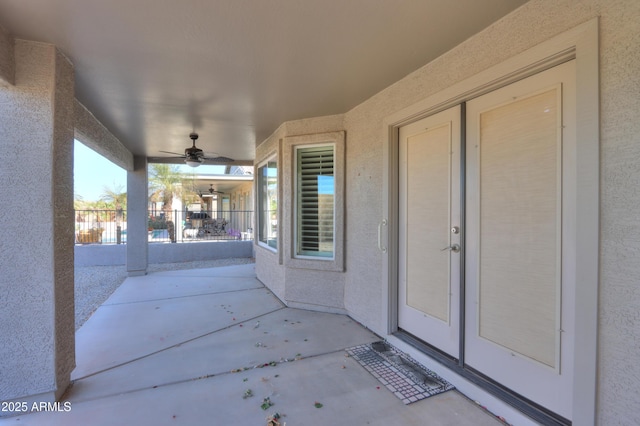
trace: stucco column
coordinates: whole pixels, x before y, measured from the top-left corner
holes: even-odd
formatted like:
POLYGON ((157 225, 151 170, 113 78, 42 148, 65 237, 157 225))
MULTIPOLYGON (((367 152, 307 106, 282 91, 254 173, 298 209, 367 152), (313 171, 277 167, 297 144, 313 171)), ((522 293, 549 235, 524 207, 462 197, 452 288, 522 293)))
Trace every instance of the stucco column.
MULTIPOLYGON (((60 397, 70 383, 70 374, 75 366, 74 285, 73 140, 74 74, 72 65, 53 45, 17 40, 14 45, 15 84, 0 84, 0 201, 0 400, 26 402, 30 408, 33 402, 52 402, 60 397)), ((0 411, 0 416, 15 414, 7 411, 0 411)))
POLYGON ((133 162, 134 170, 127 172, 127 269, 129 276, 136 276, 147 274, 148 258, 148 210, 147 161, 146 157, 134 156, 133 162))

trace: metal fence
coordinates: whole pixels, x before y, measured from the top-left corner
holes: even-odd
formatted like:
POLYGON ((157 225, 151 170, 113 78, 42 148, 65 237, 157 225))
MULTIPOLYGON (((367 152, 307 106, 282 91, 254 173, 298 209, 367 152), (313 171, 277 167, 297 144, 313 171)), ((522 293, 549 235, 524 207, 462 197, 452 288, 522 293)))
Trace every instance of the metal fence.
POLYGON ((248 240, 253 239, 253 211, 200 211, 196 212, 175 210, 166 212, 149 212, 149 242, 188 242, 199 241, 248 240))
MULTIPOLYGON (((253 240, 253 231, 254 215, 253 211, 202 211, 196 212, 175 210, 171 211, 150 211, 148 213, 148 224, 147 229, 149 242, 187 242, 208 241, 253 240)), ((125 244, 127 239, 127 230, 126 211, 106 210, 75 210, 76 244, 125 244)))
POLYGON ((127 219, 127 212, 124 210, 75 210, 75 236, 77 244, 117 244, 126 243, 127 219))

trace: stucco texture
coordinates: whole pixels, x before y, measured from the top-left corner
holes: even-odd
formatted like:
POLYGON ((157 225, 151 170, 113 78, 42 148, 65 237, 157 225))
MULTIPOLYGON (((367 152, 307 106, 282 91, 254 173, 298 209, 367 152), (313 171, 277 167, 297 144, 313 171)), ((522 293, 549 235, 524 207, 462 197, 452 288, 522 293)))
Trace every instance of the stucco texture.
MULTIPOLYGON (((633 396, 640 390, 640 366, 634 361, 640 352, 640 289, 637 284, 640 280, 640 222, 635 212, 640 205, 640 170, 638 159, 640 155, 640 76, 640 56, 637 49, 639 42, 640 3, 632 1, 574 2, 532 1, 494 25, 371 99, 348 113, 346 129, 350 134, 348 152, 368 153, 381 148, 380 131, 373 130, 383 117, 403 108, 596 16, 600 16, 601 166, 601 255, 598 406, 598 420, 600 424, 638 424, 640 420, 640 401, 633 396)), ((367 312, 360 300, 366 294, 364 282, 355 274, 353 280, 348 280, 345 292, 345 306, 359 318, 364 318, 367 312)), ((350 231, 347 237, 349 252, 355 248, 350 231)), ((373 246, 373 223, 368 224, 370 242, 373 246)), ((349 206, 355 201, 348 188, 347 194, 349 206)), ((350 176, 354 172, 351 160, 350 176)))
MULTIPOLYGON (((346 156, 346 269, 344 275, 344 306, 350 315, 372 329, 384 333, 387 319, 381 316, 385 290, 382 283, 382 258, 377 246, 377 227, 383 216, 382 194, 383 120, 388 116, 481 72, 578 25, 598 17, 600 28, 600 177, 600 248, 597 413, 598 424, 640 424, 640 365, 637 361, 640 353, 640 214, 640 108, 640 3, 636 0, 532 0, 480 33, 344 114, 344 129, 347 135, 346 156)), ((287 285, 293 276, 287 275, 287 285)), ((262 262, 257 252, 258 264, 262 262)))
MULTIPOLYGON (((266 248, 256 245, 256 270, 258 278, 263 282, 284 302, 317 310, 337 312, 344 312, 344 274, 340 272, 318 271, 313 269, 313 264, 317 263, 319 268, 324 268, 323 261, 308 261, 304 267, 286 267, 287 263, 291 263, 292 243, 291 235, 293 223, 292 210, 293 197, 283 192, 292 189, 291 173, 287 171, 292 168, 292 150, 286 148, 282 141, 286 138, 299 136, 324 134, 344 131, 344 115, 335 115, 301 120, 283 123, 269 138, 256 148, 256 165, 274 154, 278 154, 278 186, 279 190, 278 215, 278 252, 274 253, 266 248)), ((339 202, 336 208, 336 214, 344 214, 339 202)))
POLYGON ((148 257, 149 249, 147 229, 148 225, 148 165, 146 157, 136 156, 133 159, 133 171, 127 172, 127 193, 128 223, 127 245, 126 260, 127 270, 130 276, 141 275, 146 274, 148 263, 148 257))
POLYGON ((74 107, 75 123, 75 127, 74 131, 76 139, 122 168, 128 171, 133 171, 133 154, 103 125, 97 120, 93 114, 77 100, 75 100, 74 107))
POLYGON ((73 110, 74 88, 73 67, 54 46, 17 40, 15 44, 16 84, 0 91, 0 139, 3 154, 0 158, 0 198, 3 202, 3 213, 0 217, 0 227, 7 238, 0 239, 0 304, 3 308, 0 314, 0 378, 0 401, 30 395, 43 395, 41 400, 50 400, 61 395, 68 384, 71 370, 75 367, 73 284, 73 248, 74 244, 73 215, 73 110), (37 200, 36 209, 28 204, 32 200, 37 200), (25 160, 29 161, 29 167, 23 167, 25 160))
POLYGON ((256 260, 256 277, 264 284, 282 301, 286 303, 286 298, 285 294, 286 288, 285 269, 280 265, 278 260, 279 254, 271 251, 256 244, 255 246, 256 260))
POLYGON ((74 191, 73 159, 74 143, 74 104, 75 98, 74 83, 75 79, 73 64, 56 49, 55 73, 56 81, 53 102, 53 130, 52 169, 53 227, 53 244, 55 297, 54 318, 56 329, 55 350, 56 364, 56 398, 61 396, 69 384, 70 374, 75 367, 75 353, 74 274, 75 216, 73 195, 74 191))
MULTIPOLYGON (((259 245, 257 241, 258 235, 258 229, 255 230, 256 243, 255 244, 256 270, 257 278, 267 286, 280 300, 285 301, 285 292, 286 286, 285 275, 285 271, 282 265, 282 248, 283 232, 279 226, 278 233, 278 250, 276 253, 259 245)), ((281 141, 285 133, 285 124, 283 124, 266 140, 256 148, 256 160, 255 165, 257 166, 275 154, 278 160, 278 166, 280 169, 282 162, 282 154, 280 149, 281 141)), ((281 173, 279 170, 278 175, 278 201, 282 200, 282 192, 281 173)), ((278 218, 282 215, 282 207, 280 203, 278 205, 278 218)), ((256 212, 259 207, 259 201, 255 200, 256 212)), ((259 225, 256 222, 256 229, 259 225)))

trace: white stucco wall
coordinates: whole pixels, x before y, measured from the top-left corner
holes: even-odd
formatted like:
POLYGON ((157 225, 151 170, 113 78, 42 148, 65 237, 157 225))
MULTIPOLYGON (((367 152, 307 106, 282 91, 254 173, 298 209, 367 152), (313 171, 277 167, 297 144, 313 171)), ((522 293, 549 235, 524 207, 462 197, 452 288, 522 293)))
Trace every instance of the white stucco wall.
POLYGON ((133 171, 133 154, 83 105, 77 100, 75 100, 74 106, 75 124, 75 138, 110 161, 128 171, 133 171))
MULTIPOLYGON (((640 216, 640 128, 640 2, 636 0, 533 0, 470 39, 344 114, 344 127, 346 134, 346 271, 339 280, 344 280, 344 306, 351 316, 376 331, 384 333, 387 319, 381 316, 383 299, 381 254, 377 248, 377 226, 383 216, 382 193, 383 121, 386 117, 595 17, 600 17, 600 54, 601 202, 599 310, 597 419, 599 424, 640 424, 640 365, 637 361, 640 354, 640 216)), ((256 253, 257 273, 280 295, 298 291, 299 281, 308 279, 306 274, 281 273, 282 266, 275 263, 276 256, 264 254, 259 248, 256 253)), ((258 154, 272 149, 276 139, 287 133, 282 128, 257 148, 258 154)), ((338 278, 330 273, 313 275, 314 286, 338 278)), ((286 123, 286 129, 304 127, 314 119, 286 123)), ((310 293, 310 297, 331 298, 310 293)), ((308 132, 324 130, 307 128, 308 132)), ((383 60, 386 52, 379 52, 383 60)))
MULTIPOLYGON (((226 241, 224 242, 205 242, 172 244, 168 243, 153 243, 148 245, 148 264, 182 262, 204 260, 211 260, 227 258, 253 258, 253 248, 250 241, 226 241)), ((111 244, 97 245, 75 245, 75 267, 91 266, 126 265, 126 244, 111 244)))
POLYGON ((54 322, 56 327, 55 340, 55 356, 56 398, 60 398, 69 384, 71 371, 75 368, 74 275, 73 271, 75 235, 74 222, 70 219, 75 216, 73 199, 74 195, 73 165, 74 151, 73 137, 74 121, 75 79, 73 64, 56 48, 55 53, 55 87, 53 95, 53 146, 51 152, 51 189, 53 225, 52 247, 54 288, 54 322))
MULTIPOLYGON (((282 192, 285 185, 283 179, 291 179, 283 171, 291 166, 291 152, 285 152, 283 141, 285 137, 319 134, 340 131, 344 129, 344 115, 334 115, 283 123, 274 133, 256 149, 256 165, 278 151, 279 196, 278 200, 279 216, 278 239, 279 252, 275 253, 256 244, 256 269, 258 276, 281 300, 292 306, 324 311, 344 313, 344 292, 345 274, 341 272, 328 272, 305 268, 285 267, 284 257, 292 251, 291 242, 292 216, 285 213, 293 211, 292 198, 282 192)), ((344 215, 343 210, 337 206, 335 214, 344 215)))
MULTIPOLYGON (((348 183, 347 198, 348 224, 354 224, 352 214, 364 205, 363 193, 375 193, 373 186, 380 184, 379 157, 375 168, 368 165, 367 156, 381 155, 381 138, 380 123, 385 116, 399 110, 595 17, 600 16, 601 170, 601 215, 598 403, 598 420, 600 424, 640 424, 640 400, 634 396, 640 391, 640 366, 636 361, 640 352, 640 217, 637 213, 640 203, 640 51, 640 3, 634 0, 620 1, 556 1, 534 0, 461 45, 385 90, 346 114, 346 127, 348 134, 348 183), (372 185, 365 184, 363 172, 371 174, 372 185)), ((369 215, 361 229, 348 226, 348 264, 345 307, 357 318, 375 328, 380 326, 371 307, 381 303, 378 294, 380 290, 373 283, 381 272, 369 259, 381 256, 375 250, 375 228, 380 217, 369 215)), ((374 210, 382 208, 374 196, 368 196, 374 210)))
POLYGON ((249 211, 253 210, 253 200, 252 196, 253 188, 253 182, 251 181, 241 183, 236 186, 228 193, 230 201, 232 205, 231 209, 241 211, 249 211), (235 209, 232 207, 235 202, 235 209))
POLYGON ((0 141, 3 153, 0 157, 0 198, 2 205, 0 224, 4 237, 0 242, 0 331, 0 400, 4 401, 27 396, 37 397, 42 401, 52 401, 61 395, 69 383, 71 370, 75 367, 73 246, 74 242, 73 215, 73 123, 74 73, 72 64, 53 45, 15 40, 15 85, 0 89, 0 141), (25 205, 25 200, 37 200, 36 209, 25 205), (29 167, 24 167, 25 153, 38 155, 28 155, 29 167))

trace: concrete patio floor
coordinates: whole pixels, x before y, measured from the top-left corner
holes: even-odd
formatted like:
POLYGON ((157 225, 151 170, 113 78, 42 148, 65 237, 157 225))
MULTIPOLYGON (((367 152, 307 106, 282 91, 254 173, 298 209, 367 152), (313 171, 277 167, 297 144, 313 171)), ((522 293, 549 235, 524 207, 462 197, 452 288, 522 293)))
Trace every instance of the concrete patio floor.
POLYGON ((381 339, 346 316, 287 308, 256 279, 253 264, 215 268, 160 272, 141 277, 128 278, 77 332, 77 366, 72 376, 74 384, 63 400, 72 403, 69 412, 41 412, 0 420, 0 424, 40 425, 266 425, 266 417, 277 412, 282 415, 281 424, 294 425, 501 425, 497 419, 454 390, 406 406, 345 352, 347 348, 381 339), (260 407, 267 396, 274 405, 265 410, 260 407), (253 396, 244 398, 249 388, 253 396))

